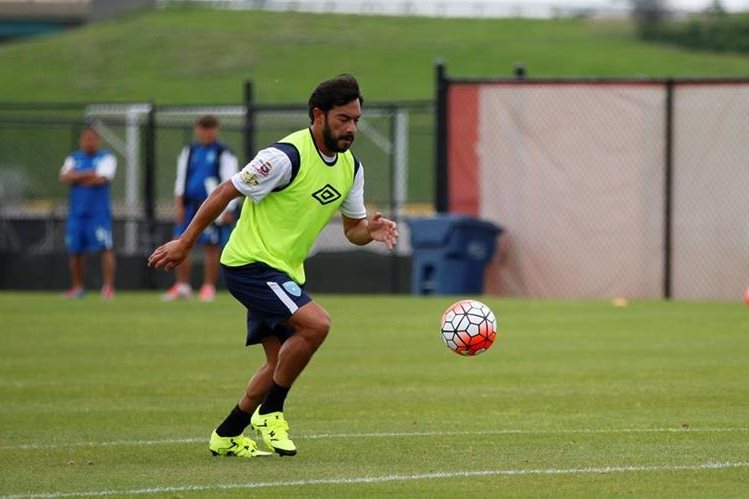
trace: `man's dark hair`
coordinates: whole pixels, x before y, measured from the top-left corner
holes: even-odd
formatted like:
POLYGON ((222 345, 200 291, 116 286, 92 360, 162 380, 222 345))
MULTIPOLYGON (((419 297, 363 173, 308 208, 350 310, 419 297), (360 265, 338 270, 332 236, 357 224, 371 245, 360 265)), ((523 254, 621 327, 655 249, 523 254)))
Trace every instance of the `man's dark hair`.
POLYGON ((309 116, 311 121, 314 121, 313 109, 318 108, 326 113, 334 107, 344 105, 358 98, 361 106, 364 101, 360 91, 358 83, 353 75, 346 73, 331 79, 324 81, 317 86, 310 97, 308 105, 309 116))
POLYGON ((209 129, 217 128, 219 125, 219 121, 215 116, 211 115, 205 115, 200 117, 196 120, 195 125, 200 128, 204 128, 209 129))

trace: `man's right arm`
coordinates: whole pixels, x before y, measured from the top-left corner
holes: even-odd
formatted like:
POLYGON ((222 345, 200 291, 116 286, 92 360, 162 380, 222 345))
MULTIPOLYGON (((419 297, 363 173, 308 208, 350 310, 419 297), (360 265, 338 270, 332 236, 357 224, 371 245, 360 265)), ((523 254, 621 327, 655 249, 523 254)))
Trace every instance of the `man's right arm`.
POLYGON ((200 235, 224 210, 231 200, 241 195, 231 181, 225 181, 212 191, 206 200, 200 207, 185 231, 180 237, 161 246, 153 252, 148 261, 149 266, 170 270, 176 267, 184 261, 200 235))
POLYGON ((72 157, 68 156, 66 159, 60 171, 59 180, 61 183, 69 185, 74 184, 83 183, 94 178, 95 175, 89 171, 79 172, 75 170, 75 162, 72 157))
POLYGON ((195 244, 200 235, 225 209, 230 202, 242 194, 236 189, 231 181, 225 181, 212 191, 206 200, 197 211, 195 216, 182 235, 179 239, 184 239, 190 248, 195 244))
POLYGON ((149 258, 149 266, 171 270, 184 261, 195 242, 204 229, 216 219, 225 209, 231 200, 243 195, 258 203, 275 188, 289 183, 292 179, 292 165, 291 160, 286 153, 274 147, 270 147, 260 151, 243 169, 214 189, 198 210, 195 216, 181 237, 157 248, 149 258))

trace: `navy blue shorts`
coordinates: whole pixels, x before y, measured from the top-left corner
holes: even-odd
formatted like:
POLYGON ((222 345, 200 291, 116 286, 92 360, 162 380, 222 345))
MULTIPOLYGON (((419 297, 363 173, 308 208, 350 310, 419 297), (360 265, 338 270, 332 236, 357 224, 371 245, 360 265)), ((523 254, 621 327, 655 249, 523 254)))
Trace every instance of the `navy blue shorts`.
POLYGON ((261 262, 257 262, 238 267, 221 266, 225 284, 230 293, 247 308, 247 334, 246 345, 259 344, 265 336, 275 335, 283 342, 295 332, 284 323, 299 308, 312 301, 311 297, 285 273, 277 270, 261 262))

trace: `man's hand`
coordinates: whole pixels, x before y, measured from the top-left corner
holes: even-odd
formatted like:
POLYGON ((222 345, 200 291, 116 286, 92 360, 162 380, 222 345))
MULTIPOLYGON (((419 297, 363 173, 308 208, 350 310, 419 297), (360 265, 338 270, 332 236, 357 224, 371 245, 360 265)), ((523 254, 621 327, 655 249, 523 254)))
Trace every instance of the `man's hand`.
POLYGON ((167 271, 174 269, 178 266, 186 259, 189 254, 190 248, 182 239, 175 239, 157 248, 151 255, 148 260, 148 265, 157 269, 162 268, 167 271))
POLYGON ((394 221, 384 218, 380 212, 376 212, 367 225, 369 236, 376 241, 382 242, 391 250, 393 249, 397 241, 398 236, 397 225, 394 221))

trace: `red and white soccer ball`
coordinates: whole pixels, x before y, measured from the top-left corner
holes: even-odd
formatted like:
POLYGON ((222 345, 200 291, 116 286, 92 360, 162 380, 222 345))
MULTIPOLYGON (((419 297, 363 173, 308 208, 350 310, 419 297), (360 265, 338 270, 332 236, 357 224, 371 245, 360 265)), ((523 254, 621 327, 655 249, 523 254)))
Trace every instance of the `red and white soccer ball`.
POLYGON ((448 307, 442 316, 441 323, 441 336, 446 346, 456 353, 463 356, 474 356, 487 350, 494 342, 498 333, 498 322, 492 310, 484 304, 475 300, 466 299, 457 302, 448 307))

